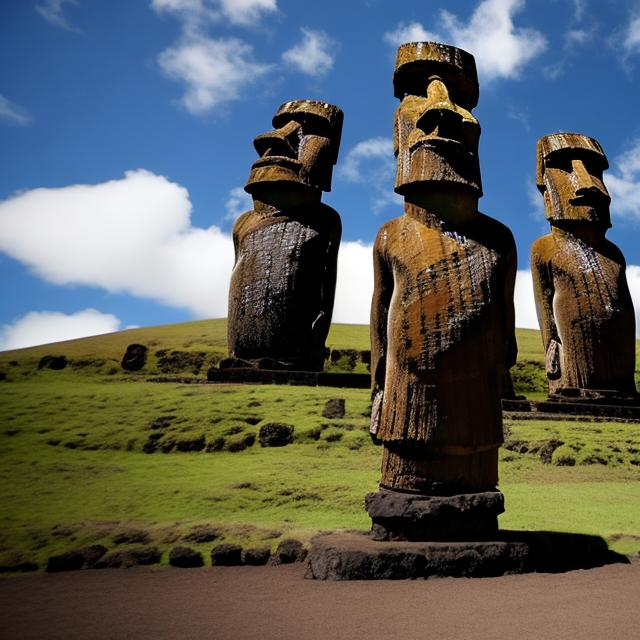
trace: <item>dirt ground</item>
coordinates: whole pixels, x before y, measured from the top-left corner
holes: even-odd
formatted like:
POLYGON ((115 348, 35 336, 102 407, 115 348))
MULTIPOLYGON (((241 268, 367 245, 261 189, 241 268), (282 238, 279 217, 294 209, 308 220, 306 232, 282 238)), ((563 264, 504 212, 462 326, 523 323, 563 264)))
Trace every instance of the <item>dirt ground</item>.
POLYGON ((128 639, 132 638, 241 640, 388 639, 541 639, 640 638, 640 563, 558 574, 534 574, 481 579, 436 579, 425 581, 322 582, 303 579, 303 565, 272 567, 219 567, 196 569, 148 568, 97 570, 20 577, 0 580, 0 637, 6 640, 18 638, 59 639, 128 639))

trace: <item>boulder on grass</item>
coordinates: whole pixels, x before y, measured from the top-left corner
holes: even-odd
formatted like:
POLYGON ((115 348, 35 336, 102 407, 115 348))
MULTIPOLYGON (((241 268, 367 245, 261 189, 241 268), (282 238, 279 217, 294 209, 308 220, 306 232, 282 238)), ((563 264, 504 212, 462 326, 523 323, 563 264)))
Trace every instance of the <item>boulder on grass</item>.
POLYGON ((252 548, 244 549, 242 553, 242 561, 244 565, 258 566, 267 564, 270 558, 271 552, 269 547, 263 547, 261 548, 252 548))
POLYGON ((204 565, 204 562, 201 553, 189 547, 181 546, 177 546, 172 548, 169 554, 169 564, 176 567, 183 568, 189 568, 200 567, 204 565))
POLYGON ((331 419, 340 419, 344 418, 345 412, 345 399, 339 398, 333 398, 328 400, 322 413, 323 417, 331 419))
POLYGON ((54 572, 78 570, 82 568, 85 562, 84 556, 78 550, 72 550, 59 555, 51 556, 48 559, 46 570, 48 572, 54 572))
POLYGON ((46 355, 41 358, 38 365, 38 369, 48 368, 54 370, 60 370, 64 369, 67 365, 67 360, 65 355, 58 356, 46 355))
POLYGON ((286 539, 280 542, 271 560, 272 564, 288 564, 296 562, 302 562, 306 557, 307 551, 302 543, 295 539, 286 539))
POLYGON ((261 447, 276 447, 285 446, 293 442, 294 427, 290 425, 282 423, 267 423, 260 428, 258 436, 261 447))
POLYGON ((131 371, 138 371, 142 369, 146 363, 148 350, 146 346, 134 343, 128 346, 121 362, 121 366, 124 370, 131 371))
POLYGON ((217 566, 237 566, 242 564, 242 548, 240 545, 224 543, 215 546, 212 548, 211 555, 212 565, 217 566))

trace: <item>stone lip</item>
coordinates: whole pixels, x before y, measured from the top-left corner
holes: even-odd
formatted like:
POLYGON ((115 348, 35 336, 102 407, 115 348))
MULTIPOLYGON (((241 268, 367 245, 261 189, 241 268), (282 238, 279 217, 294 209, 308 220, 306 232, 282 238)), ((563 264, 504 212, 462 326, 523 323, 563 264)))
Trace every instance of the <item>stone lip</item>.
POLYGON ((374 540, 410 540, 417 541, 432 540, 485 540, 495 535, 498 529, 497 516, 504 512, 504 496, 498 491, 492 491, 451 495, 426 495, 406 493, 382 489, 378 492, 366 494, 365 507, 373 523, 371 534, 374 540))
POLYGON ((354 532, 338 532, 318 535, 312 540, 305 577, 310 579, 337 580, 413 579, 437 577, 488 577, 533 572, 562 572, 577 569, 587 569, 619 562, 629 563, 628 558, 610 551, 603 539, 598 536, 565 533, 498 531, 495 540, 454 542, 375 541, 365 534, 354 532))

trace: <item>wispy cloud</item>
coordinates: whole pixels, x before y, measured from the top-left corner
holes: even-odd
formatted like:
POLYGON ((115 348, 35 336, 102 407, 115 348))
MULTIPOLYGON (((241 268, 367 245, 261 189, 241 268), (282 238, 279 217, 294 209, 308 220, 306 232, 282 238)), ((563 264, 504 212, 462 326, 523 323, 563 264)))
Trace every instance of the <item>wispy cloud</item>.
POLYGON ((186 90, 181 100, 183 107, 192 114, 201 115, 208 113, 223 104, 240 98, 242 89, 248 85, 254 83, 271 69, 270 65, 260 64, 254 60, 252 47, 241 40, 234 38, 226 38, 215 39, 202 36, 186 36, 180 42, 164 51, 158 56, 158 63, 167 76, 186 85, 186 90))
POLYGON ((81 33, 81 30, 72 25, 67 18, 63 15, 64 5, 78 5, 77 0, 45 0, 35 6, 36 11, 46 20, 53 25, 71 32, 77 33, 81 33))
POLYGON ((636 13, 630 20, 623 31, 622 44, 623 50, 626 58, 640 53, 640 13, 636 13))
POLYGON ((231 24, 243 26, 253 26, 259 23, 263 15, 277 11, 277 0, 152 0, 151 6, 158 13, 172 14, 185 23, 191 26, 202 26, 206 23, 224 19, 228 20, 231 24))
POLYGON ((375 137, 361 141, 348 151, 338 168, 338 176, 345 181, 357 184, 367 185, 370 195, 370 202, 372 210, 377 214, 388 206, 402 207, 403 199, 393 192, 393 188, 396 165, 393 150, 393 143, 390 138, 380 137, 375 137))
POLYGON ((629 149, 616 158, 612 164, 612 170, 605 177, 605 181, 612 198, 611 208, 614 215, 620 215, 636 222, 640 222, 640 137, 631 143, 629 149))
POLYGON ((11 124, 24 126, 29 124, 31 121, 31 117, 25 109, 14 103, 2 95, 0 95, 0 120, 11 124))
POLYGON ((407 23, 400 22, 394 30, 384 34, 383 38, 385 42, 392 46, 397 47, 404 43, 410 42, 431 41, 438 41, 441 37, 437 34, 426 30, 421 23, 415 21, 407 23))
POLYGON ((337 42, 322 30, 314 30, 304 27, 300 29, 303 35, 301 41, 283 53, 282 58, 287 64, 308 75, 317 77, 325 75, 333 66, 335 59, 335 52, 337 48, 337 42))
POLYGON ((223 220, 228 221, 234 221, 243 213, 253 208, 253 203, 250 195, 241 187, 235 187, 229 192, 229 196, 225 203, 226 214, 224 215, 223 220))
POLYGON ((514 16, 525 7, 525 0, 483 0, 475 9, 468 22, 464 22, 451 12, 444 10, 440 11, 438 28, 435 32, 427 31, 420 23, 414 22, 408 25, 400 24, 395 30, 385 34, 384 40, 397 46, 404 37, 412 39, 417 35, 425 35, 427 39, 451 43, 472 53, 475 57, 479 74, 485 82, 501 78, 517 78, 524 67, 546 49, 546 39, 540 32, 531 28, 517 27, 514 23, 514 16))
POLYGON ((121 322, 115 315, 107 314, 90 308, 71 314, 49 311, 32 311, 17 319, 13 323, 5 325, 0 328, 0 351, 16 349, 114 332, 120 330, 121 322))

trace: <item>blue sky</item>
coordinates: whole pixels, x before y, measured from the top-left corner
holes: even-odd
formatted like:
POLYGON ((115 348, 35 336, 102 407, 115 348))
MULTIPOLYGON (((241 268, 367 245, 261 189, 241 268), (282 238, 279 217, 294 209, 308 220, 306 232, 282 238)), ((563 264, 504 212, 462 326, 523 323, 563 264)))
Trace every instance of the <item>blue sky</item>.
POLYGON ((393 113, 397 105, 391 83, 396 47, 405 40, 435 39, 465 48, 476 56, 480 81, 480 102, 474 112, 482 126, 480 157, 484 190, 480 210, 508 224, 517 239, 520 269, 516 295, 517 325, 536 327, 528 264, 531 243, 548 230, 535 184, 535 143, 540 136, 560 130, 581 132, 600 140, 612 167, 604 176, 612 196, 612 228, 607 236, 624 252, 637 314, 640 305, 640 122, 637 116, 640 93, 640 0, 527 0, 419 1, 359 0, 312 2, 277 0, 6 0, 0 3, 0 269, 0 350, 125 328, 225 316, 228 280, 233 259, 230 235, 234 218, 251 204, 242 189, 255 156, 252 138, 268 129, 276 106, 289 99, 317 98, 339 105, 345 112, 343 138, 332 190, 322 198, 342 215, 343 230, 334 321, 367 323, 371 290, 371 244, 382 222, 401 213, 401 201, 393 195, 394 161, 391 144, 393 113))

